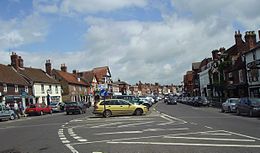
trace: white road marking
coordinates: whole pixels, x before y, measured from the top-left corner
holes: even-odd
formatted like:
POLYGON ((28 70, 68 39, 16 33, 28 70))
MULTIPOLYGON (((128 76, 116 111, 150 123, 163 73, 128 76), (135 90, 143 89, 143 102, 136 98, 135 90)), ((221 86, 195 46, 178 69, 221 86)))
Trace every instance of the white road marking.
POLYGON ((76 119, 74 120, 68 121, 71 122, 82 122, 83 120, 76 119))
POLYGON ((66 140, 68 139, 64 137, 60 137, 60 140, 66 140))
POLYGON ((232 134, 226 133, 212 133, 208 132, 210 133, 203 133, 200 135, 209 135, 222 136, 230 136, 232 134))
POLYGON ((70 134, 71 137, 73 137, 77 136, 77 134, 70 134))
POLYGON ((184 124, 188 123, 187 122, 183 120, 169 115, 162 113, 161 114, 169 118, 182 122, 184 124))
POLYGON ((100 120, 102 118, 89 118, 86 120, 93 121, 100 120))
POLYGON ((111 142, 107 142, 105 143, 114 144, 135 144, 152 145, 164 145, 181 146, 199 146, 216 147, 236 147, 253 148, 260 148, 260 145, 247 145, 231 144, 207 144, 191 143, 170 143, 154 142, 119 142, 109 141, 111 142))
POLYGON ((71 142, 67 140, 63 140, 65 141, 62 141, 62 143, 69 143, 71 142))
POLYGON ((197 123, 191 122, 189 123, 193 125, 199 125, 197 123))
POLYGON ((101 133, 97 133, 94 135, 108 135, 121 134, 130 134, 143 133, 143 131, 124 131, 120 132, 113 132, 101 133))
POLYGON ((65 135, 63 134, 59 134, 59 137, 65 137, 65 135))
POLYGON ((148 129, 142 130, 146 132, 147 131, 154 131, 152 132, 161 131, 173 131, 177 130, 175 131, 180 130, 187 130, 190 128, 175 128, 165 129, 160 128, 156 129, 148 129))
POLYGON ((78 136, 76 136, 72 138, 76 139, 80 139, 82 138, 78 136))
POLYGON ((88 140, 84 139, 78 139, 79 142, 86 142, 88 140))
POLYGON ((120 128, 125 127, 130 127, 138 125, 149 124, 155 122, 153 121, 148 121, 150 122, 145 122, 135 123, 129 124, 118 126, 116 127, 120 128))
POLYGON ((246 142, 255 142, 255 140, 249 139, 232 139, 218 138, 208 138, 194 137, 180 137, 168 136, 164 136, 164 138, 177 139, 181 139, 196 140, 207 140, 222 141, 231 141, 246 142))
POLYGON ((203 126, 209 129, 213 129, 214 128, 207 126, 203 126))
POLYGON ((72 153, 79 153, 72 145, 68 144, 66 144, 67 148, 69 148, 70 149, 72 153))
POLYGON ((223 130, 221 131, 225 132, 236 135, 249 138, 252 139, 260 141, 260 138, 250 136, 238 133, 227 131, 223 130))
POLYGON ((97 128, 109 126, 114 125, 122 124, 124 122, 114 122, 116 123, 103 124, 95 126, 89 127, 92 128, 97 128))

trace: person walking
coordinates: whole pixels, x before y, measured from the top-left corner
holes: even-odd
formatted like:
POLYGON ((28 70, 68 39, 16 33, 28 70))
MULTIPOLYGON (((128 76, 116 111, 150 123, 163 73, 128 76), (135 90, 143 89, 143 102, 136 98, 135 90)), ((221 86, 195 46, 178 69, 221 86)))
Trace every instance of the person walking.
POLYGON ((18 106, 19 108, 19 112, 21 116, 24 116, 24 108, 22 102, 19 102, 18 106))
POLYGON ((15 102, 14 105, 14 111, 18 118, 18 120, 19 118, 20 120, 19 109, 17 102, 15 102))

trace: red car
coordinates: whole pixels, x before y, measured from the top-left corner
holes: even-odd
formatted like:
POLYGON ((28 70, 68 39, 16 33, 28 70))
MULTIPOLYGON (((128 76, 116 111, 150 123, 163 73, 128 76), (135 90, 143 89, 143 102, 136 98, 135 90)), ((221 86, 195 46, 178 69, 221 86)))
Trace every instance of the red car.
POLYGON ((41 115, 45 114, 49 113, 47 114, 52 114, 52 109, 51 107, 46 105, 43 103, 41 104, 32 104, 27 107, 25 111, 26 114, 31 115, 41 115))

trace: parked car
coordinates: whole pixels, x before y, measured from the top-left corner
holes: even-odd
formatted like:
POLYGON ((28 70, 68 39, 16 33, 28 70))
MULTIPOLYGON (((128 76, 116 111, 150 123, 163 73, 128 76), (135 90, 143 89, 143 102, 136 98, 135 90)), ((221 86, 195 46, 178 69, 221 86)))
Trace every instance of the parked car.
POLYGON ((73 114, 77 113, 79 114, 86 113, 87 105, 87 103, 81 102, 66 102, 65 104, 66 112, 67 116, 69 114, 73 114))
POLYGON ((237 106, 238 101, 239 103, 239 98, 228 98, 223 104, 222 102, 221 112, 236 112, 237 106))
POLYGON ((177 97, 170 96, 167 101, 166 104, 171 105, 177 105, 177 97))
POLYGON ((62 103, 60 102, 52 102, 50 103, 50 107, 51 107, 53 112, 61 112, 62 110, 62 103))
POLYGON ((152 102, 148 100, 145 96, 140 96, 139 99, 139 101, 142 101, 142 104, 148 107, 148 108, 152 106, 154 104, 152 102))
POLYGON ((209 101, 206 97, 202 96, 198 96, 196 97, 195 97, 192 104, 195 106, 209 106, 210 102, 209 101))
POLYGON ((48 114, 52 114, 52 109, 49 105, 48 107, 45 103, 39 103, 35 104, 31 104, 25 109, 25 113, 28 115, 39 115, 48 114))
POLYGON ((16 118, 16 116, 14 112, 14 111, 9 108, 7 108, 2 104, 0 104, 0 120, 10 120, 8 119, 13 120, 16 118))
POLYGON ((104 117, 108 117, 118 115, 140 115, 145 114, 148 112, 148 108, 146 106, 142 105, 138 105, 132 104, 129 102, 125 100, 121 99, 108 99, 104 101, 101 101, 95 104, 93 113, 96 114, 103 115, 104 117))
POLYGON ((250 116, 253 116, 260 115, 260 98, 251 98, 245 97, 247 98, 240 98, 238 104, 237 102, 237 107, 236 111, 237 115, 244 114, 244 113, 250 116))

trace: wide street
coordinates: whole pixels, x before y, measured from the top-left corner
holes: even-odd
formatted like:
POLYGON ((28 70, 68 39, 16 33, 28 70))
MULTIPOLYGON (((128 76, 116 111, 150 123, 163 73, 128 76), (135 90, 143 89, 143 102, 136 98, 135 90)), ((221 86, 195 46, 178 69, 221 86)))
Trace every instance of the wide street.
POLYGON ((6 152, 14 151, 25 153, 68 153, 72 152, 87 153, 224 153, 259 153, 260 147, 260 118, 251 118, 244 116, 238 116, 228 113, 220 113, 219 109, 208 107, 194 107, 182 104, 174 105, 167 105, 163 102, 159 102, 150 110, 149 114, 142 116, 128 116, 105 118, 97 117, 91 114, 92 109, 89 109, 87 113, 82 115, 66 115, 62 113, 57 114, 33 117, 29 117, 14 121, 0 122, 1 151, 10 150, 6 152))

